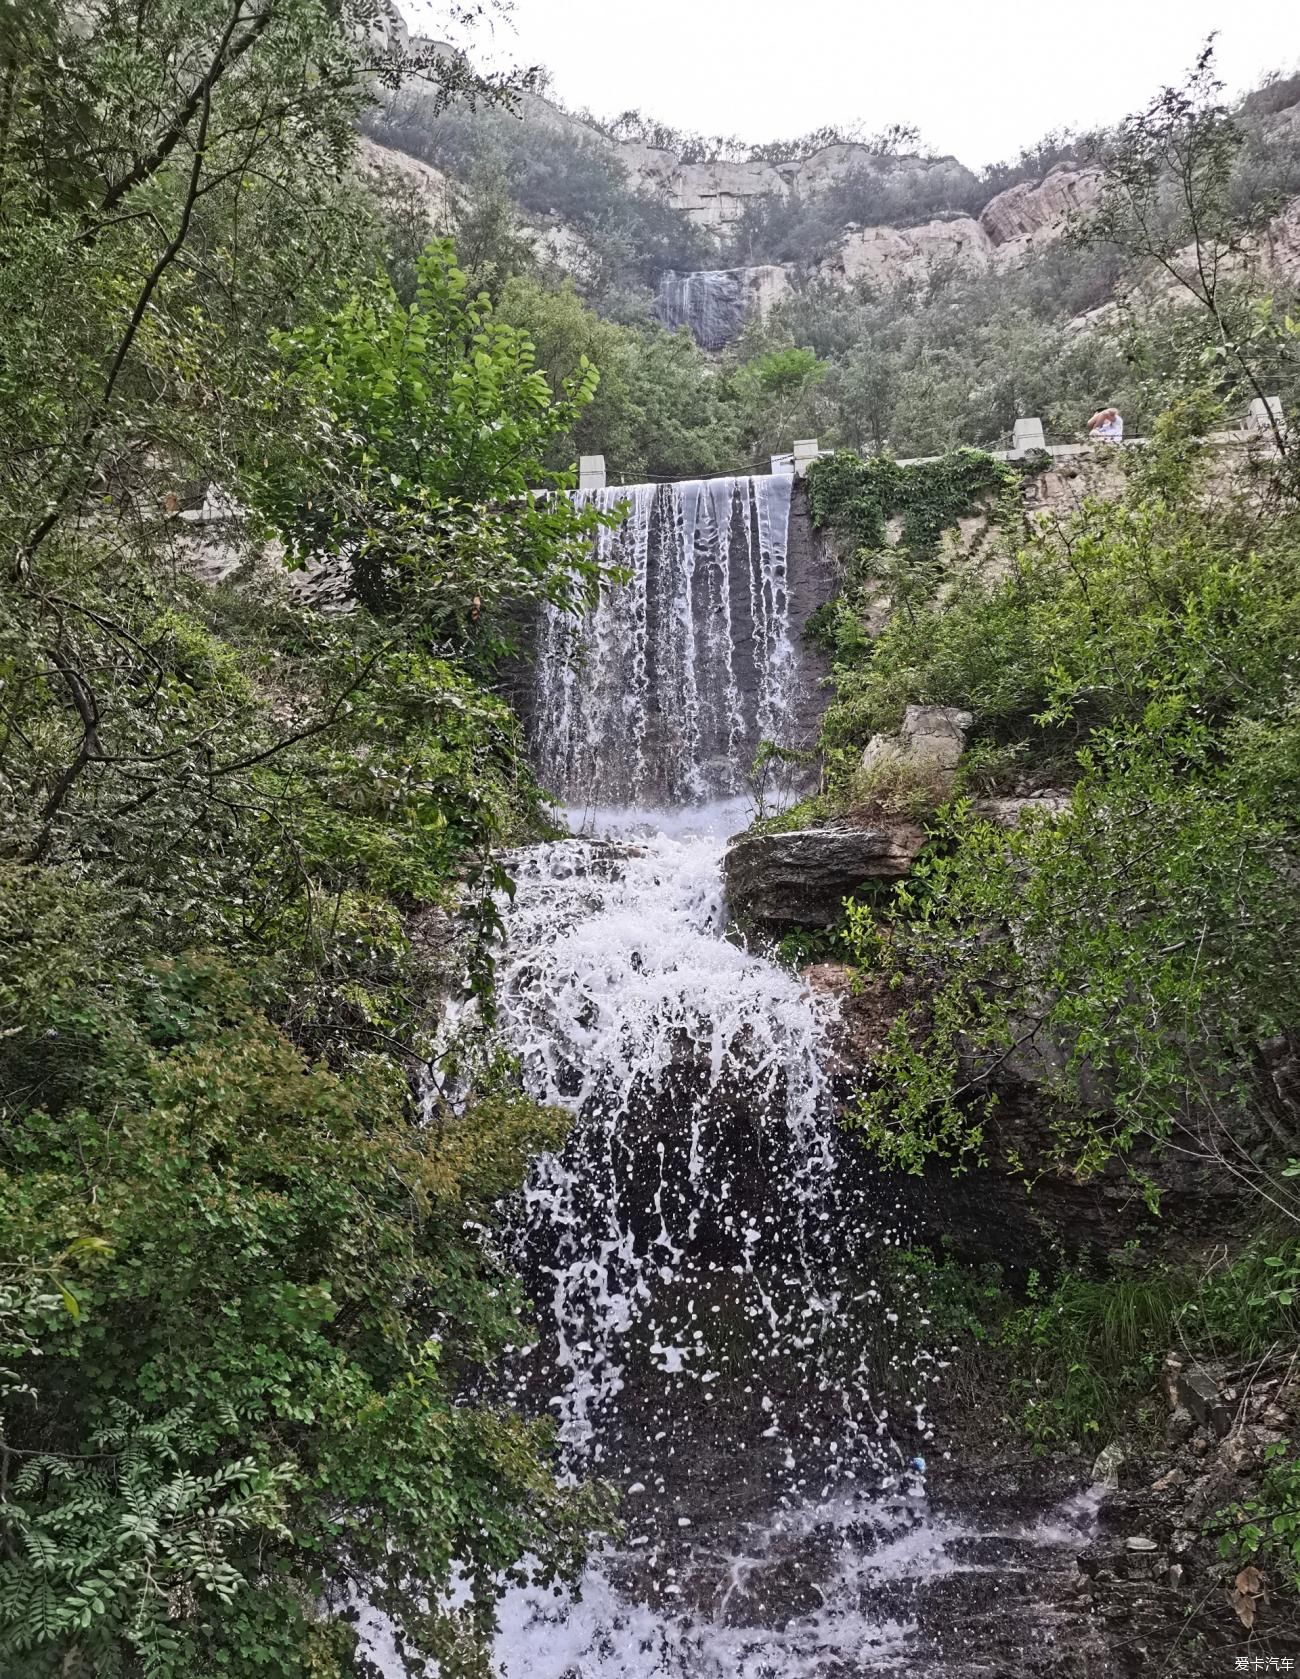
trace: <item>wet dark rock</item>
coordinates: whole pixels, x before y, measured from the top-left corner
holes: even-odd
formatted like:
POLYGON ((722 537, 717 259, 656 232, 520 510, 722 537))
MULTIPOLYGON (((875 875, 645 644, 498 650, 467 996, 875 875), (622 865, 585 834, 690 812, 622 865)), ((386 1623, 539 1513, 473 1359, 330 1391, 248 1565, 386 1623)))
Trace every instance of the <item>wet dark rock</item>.
POLYGON ((742 1585, 727 1593, 723 1615, 727 1623, 743 1625, 770 1625, 780 1630, 793 1618, 815 1614, 825 1603, 825 1595, 809 1574, 806 1561, 799 1557, 789 1557, 768 1565, 749 1570, 742 1585))
MULTIPOLYGON (((1123 1672, 1147 1672, 1135 1659, 1140 1651, 1151 1670, 1213 1678, 1233 1670, 1233 1656, 1247 1647, 1247 1634, 1236 1613, 1227 1588, 1238 1565, 1219 1554, 1220 1513, 1250 1499, 1256 1491, 1268 1429, 1247 1422, 1233 1429, 1216 1447, 1203 1433, 1186 1443, 1136 1455, 1136 1474, 1103 1502, 1098 1533, 1078 1558, 1082 1577, 1089 1582, 1093 1614, 1114 1631, 1108 1635, 1123 1672)), ((1248 1641, 1252 1657, 1295 1660, 1300 1651, 1300 1615, 1286 1591, 1273 1591, 1268 1602, 1260 1601, 1248 1641)), ((1250 1418, 1274 1404, 1283 1413, 1288 1433, 1294 1434, 1297 1394, 1284 1379, 1265 1370, 1223 1388, 1250 1418)), ((1161 1370, 1161 1388, 1165 1401, 1184 1411, 1178 1399, 1189 1374, 1184 1355, 1170 1353, 1161 1370)))
POLYGON ((1219 1437, 1226 1435, 1231 1425, 1231 1414, 1223 1399, 1222 1384, 1205 1366, 1194 1365, 1179 1374, 1177 1390, 1180 1403, 1185 1406, 1197 1422, 1212 1429, 1219 1437))
POLYGON ((901 823, 870 827, 832 826, 781 833, 751 833, 738 840, 727 853, 723 873, 731 915, 746 928, 781 933, 793 928, 829 927, 841 914, 844 899, 879 881, 892 881, 906 874, 924 842, 924 832, 913 824, 901 823))
MULTIPOLYGON (((927 1166, 920 1186, 901 1183, 899 1194, 913 1204, 925 1232, 948 1239, 962 1259, 998 1262, 1014 1277, 1050 1262, 1052 1249, 1105 1263, 1130 1240, 1141 1240, 1151 1221, 1142 1197, 1134 1193, 1134 1179, 1148 1178, 1160 1188, 1161 1222, 1182 1248, 1237 1239, 1252 1210, 1255 1192, 1198 1151, 1137 1147, 1125 1158, 1111 1158, 1093 1177, 1078 1177, 1066 1169, 1038 1172, 1030 1195, 1014 1162, 1049 1160, 1059 1140, 1054 1128, 1059 1116, 1048 1095, 1037 1085, 1009 1075, 998 1080, 996 1113, 984 1128, 990 1165, 955 1177, 943 1161, 927 1166)), ((1212 1407, 1209 1388, 1194 1401, 1189 1386, 1182 1398, 1198 1430, 1220 1438, 1231 1423, 1222 1401, 1212 1407)))
POLYGON ((1287 1114, 1292 1124, 1300 1123, 1300 1033, 1287 1033, 1265 1040, 1260 1046, 1261 1060, 1273 1086, 1278 1101, 1287 1114))
POLYGON ((784 289, 784 274, 772 265, 731 269, 684 272, 667 271, 660 279, 656 299, 656 315, 670 331, 686 325, 697 343, 706 350, 720 350, 741 334, 748 318, 762 310, 764 297, 784 289))

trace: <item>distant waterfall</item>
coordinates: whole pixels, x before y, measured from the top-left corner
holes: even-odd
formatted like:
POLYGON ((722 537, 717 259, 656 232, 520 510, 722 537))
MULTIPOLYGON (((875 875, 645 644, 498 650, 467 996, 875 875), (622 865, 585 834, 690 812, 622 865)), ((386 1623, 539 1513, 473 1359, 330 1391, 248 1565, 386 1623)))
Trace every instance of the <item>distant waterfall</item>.
POLYGON ((604 589, 599 606, 581 622, 549 608, 540 631, 532 709, 536 759, 543 783, 567 803, 648 807, 696 804, 740 792, 759 741, 780 736, 794 700, 799 660, 791 629, 787 545, 792 479, 756 476, 578 493, 607 511, 626 501, 630 510, 622 527, 600 533, 598 558, 629 573, 629 582, 604 589))
POLYGON ((655 308, 662 323, 672 331, 686 325, 701 348, 709 350, 721 349, 740 334, 749 310, 749 299, 744 269, 681 273, 668 271, 660 279, 655 308))

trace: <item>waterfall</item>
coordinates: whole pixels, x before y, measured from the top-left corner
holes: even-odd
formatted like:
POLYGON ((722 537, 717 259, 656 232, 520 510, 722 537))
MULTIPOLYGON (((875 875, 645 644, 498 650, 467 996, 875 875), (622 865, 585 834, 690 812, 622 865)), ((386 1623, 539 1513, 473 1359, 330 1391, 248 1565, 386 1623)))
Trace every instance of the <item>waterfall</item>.
MULTIPOLYGON (((537 1307, 538 1343, 512 1360, 507 1389, 515 1405, 554 1416, 564 1472, 606 1477, 623 1491, 627 1539, 592 1561, 580 1603, 515 1588, 504 1600, 498 1658, 503 1675, 625 1679, 801 1673, 812 1654, 895 1650, 911 1623, 858 1603, 871 1578, 862 1535, 874 1535, 904 1574, 945 1542, 931 1530, 912 1542, 922 1488, 879 1378, 881 1303, 870 1260, 890 1239, 893 1208, 875 1206, 844 1160, 826 1068, 833 1009, 789 970, 728 940, 720 874, 727 837, 747 821, 742 792, 759 742, 790 739, 804 682, 788 567, 791 478, 741 477, 586 493, 605 511, 626 503, 625 520, 596 539, 599 560, 622 574, 580 624, 552 609, 541 624, 531 710, 535 760, 543 783, 581 817, 582 833, 512 855, 497 987, 501 1037, 533 1095, 575 1116, 567 1147, 535 1162, 508 1229, 509 1251, 537 1307), (799 1555, 818 1581, 818 1613, 792 1621, 781 1664, 771 1666, 775 1585, 799 1555)), ((902 1433, 925 1437, 923 1393, 935 1370, 929 1354, 889 1385, 907 1395, 902 1433)))
POLYGON ((529 1180, 517 1224, 518 1254, 555 1336, 556 1386, 548 1399, 576 1464, 589 1466, 610 1455, 602 1428, 624 1387, 624 1365, 641 1331, 654 1330, 640 1350, 699 1375, 704 1340, 695 1326, 657 1315, 655 1301, 692 1271, 732 1276, 732 1305, 755 1316, 761 1334, 780 1329, 772 1300, 741 1299, 763 1263, 769 1267, 767 1290, 798 1288, 801 1320, 828 1308, 809 1257, 830 1210, 831 1151, 820 1050, 825 1018, 796 977, 725 940, 717 837, 707 832, 666 833, 629 824, 622 840, 574 839, 513 858, 516 890, 498 988, 506 1040, 535 1096, 571 1108, 578 1120, 564 1155, 542 1159, 529 1180))
MULTIPOLYGON (((802 681, 787 565, 790 479, 733 478, 587 493, 606 511, 626 501, 626 519, 597 538, 600 560, 624 573, 580 624, 553 610, 540 625, 531 722, 538 773, 579 827, 569 836, 507 855, 514 891, 501 895, 496 1034, 532 1096, 572 1114, 566 1146, 535 1161, 498 1237, 534 1305, 536 1339, 512 1351, 493 1397, 523 1412, 555 1419, 559 1474, 608 1481, 620 1492, 623 1532, 596 1551, 576 1592, 512 1581, 501 1596, 495 1658, 500 1679, 846 1679, 920 1660, 928 1672, 969 1673, 932 1664, 938 1647, 925 1627, 925 1591, 959 1571, 1000 1583, 1007 1560, 1080 1545, 1089 1512, 1062 1511, 1043 1526, 977 1530, 929 1507, 922 1450, 932 1452, 926 1402, 948 1349, 932 1346, 923 1302, 881 1262, 900 1238, 899 1212, 838 1128, 829 1064, 836 1009, 792 971, 728 938, 720 868, 728 837, 748 820, 741 789, 757 742, 789 735, 802 681)), ((362 1619, 368 1649, 384 1674, 405 1674, 380 1616, 362 1619)))
POLYGON ((605 587, 598 606, 579 624, 557 609, 548 607, 540 631, 532 706, 534 753, 542 782, 568 804, 649 808, 701 803, 741 792, 759 742, 781 735, 789 724, 799 676, 799 658, 792 633, 787 548, 792 478, 758 475, 578 493, 607 512, 627 504, 625 523, 601 533, 596 550, 602 563, 625 571, 629 582, 605 587))
MULTIPOLYGON (((532 1094, 575 1115, 567 1147, 534 1163, 510 1230, 510 1252, 537 1306, 540 1341, 512 1363, 513 1401, 555 1417, 564 1470, 611 1479, 623 1492, 627 1541, 592 1564, 579 1606, 525 1590, 508 1595, 498 1655, 505 1675, 631 1679, 644 1673, 683 1679, 743 1672, 742 1654, 768 1648, 767 1593, 797 1552, 820 1553, 826 1603, 834 1607, 791 1635, 789 1650, 892 1648, 908 1631, 903 1621, 864 1614, 852 1600, 867 1578, 859 1554, 864 1527, 897 1546, 908 1567, 943 1543, 931 1533, 912 1544, 921 1485, 898 1442, 876 1368, 881 1301, 866 1258, 890 1240, 892 1208, 875 1208, 842 1170, 824 1062, 832 1010, 789 971, 728 941, 719 862, 736 806, 603 817, 603 831, 517 852, 508 860, 516 883, 497 980, 502 1034, 532 1094), (653 1646, 660 1666, 629 1659, 653 1646), (715 1608, 700 1618, 685 1611, 701 1599, 715 1608), (692 1650, 701 1637, 713 1654, 702 1664, 692 1650)), ((923 1391, 932 1369, 925 1362, 903 1385, 923 1391)), ((902 1419, 915 1434, 922 1410, 902 1419)))
POLYGON ((661 277, 657 291, 656 311, 662 323, 672 331, 686 325, 701 348, 718 351, 738 336, 743 328, 750 304, 746 269, 681 273, 669 271, 661 277))

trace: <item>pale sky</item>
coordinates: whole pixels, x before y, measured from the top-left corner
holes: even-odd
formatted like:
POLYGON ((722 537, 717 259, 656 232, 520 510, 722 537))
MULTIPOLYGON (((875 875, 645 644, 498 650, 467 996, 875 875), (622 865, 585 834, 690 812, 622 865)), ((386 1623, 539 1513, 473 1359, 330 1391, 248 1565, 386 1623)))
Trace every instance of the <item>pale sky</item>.
MULTIPOLYGON (((757 140, 792 137, 829 123, 862 122, 870 132, 899 121, 920 127, 924 142, 975 167, 1010 156, 1054 127, 1088 128, 1116 120, 1180 77, 1209 31, 1219 30, 1219 73, 1234 93, 1252 85, 1266 69, 1300 69, 1300 7, 1295 0, 1030 0, 998 5, 971 0, 571 0, 516 0, 512 23, 479 33, 471 55, 478 64, 545 64, 564 103, 609 116, 632 106, 678 127, 757 140)), ((437 0, 399 0, 414 32, 439 32, 437 0)))

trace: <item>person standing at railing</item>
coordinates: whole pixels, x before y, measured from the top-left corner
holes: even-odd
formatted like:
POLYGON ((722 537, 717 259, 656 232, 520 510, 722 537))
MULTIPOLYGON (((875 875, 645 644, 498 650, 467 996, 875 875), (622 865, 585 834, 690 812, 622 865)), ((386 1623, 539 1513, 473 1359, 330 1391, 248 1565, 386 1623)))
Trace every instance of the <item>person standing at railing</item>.
POLYGON ((1106 407, 1095 413, 1087 422, 1087 427, 1090 437, 1094 440, 1115 443, 1121 442, 1123 437, 1123 420, 1119 410, 1113 407, 1106 407))

